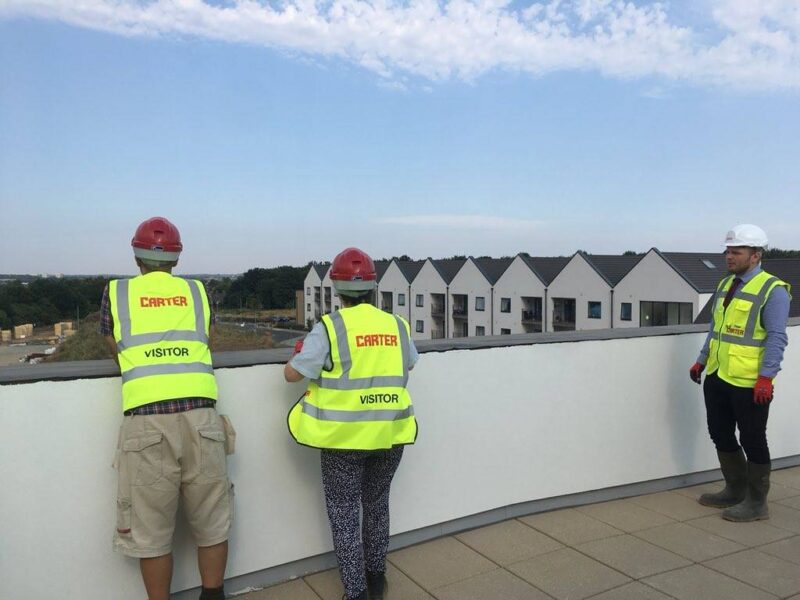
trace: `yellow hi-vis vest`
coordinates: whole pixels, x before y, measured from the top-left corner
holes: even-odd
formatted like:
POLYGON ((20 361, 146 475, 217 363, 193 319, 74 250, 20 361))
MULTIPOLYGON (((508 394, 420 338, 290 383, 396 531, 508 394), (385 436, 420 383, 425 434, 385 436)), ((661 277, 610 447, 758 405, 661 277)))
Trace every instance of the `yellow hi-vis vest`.
POLYGON ((713 314, 714 322, 713 336, 710 341, 707 369, 707 374, 717 372, 718 377, 734 386, 752 388, 757 380, 761 363, 764 355, 767 332, 761 321, 761 311, 771 292, 776 286, 784 286, 790 292, 791 286, 766 272, 762 271, 736 290, 727 308, 723 307, 724 300, 735 276, 731 275, 723 279, 718 286, 713 314))
POLYGON ((218 394, 208 342, 210 311, 207 297, 201 282, 179 278, 163 272, 152 272, 132 279, 112 280, 109 285, 109 297, 122 380, 123 411, 159 401, 179 398, 200 397, 216 400, 218 394))
POLYGON ((360 450, 388 449, 396 445, 413 444, 418 432, 410 396, 406 388, 408 377, 410 349, 410 331, 408 323, 399 316, 388 314, 367 303, 343 309, 321 318, 329 336, 332 370, 322 370, 319 378, 311 381, 305 394, 291 409, 288 416, 289 431, 298 443, 318 448, 360 450))

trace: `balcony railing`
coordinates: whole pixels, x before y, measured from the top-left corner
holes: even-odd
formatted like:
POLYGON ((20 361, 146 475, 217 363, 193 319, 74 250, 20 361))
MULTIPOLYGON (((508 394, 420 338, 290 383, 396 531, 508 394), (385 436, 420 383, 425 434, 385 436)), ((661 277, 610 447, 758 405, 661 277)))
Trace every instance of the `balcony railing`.
POLYGON ((431 307, 431 316, 440 317, 444 316, 444 305, 438 304, 432 304, 431 307))
POLYGON ((460 306, 453 306, 453 319, 464 319, 468 318, 468 312, 466 307, 460 306))
POLYGON ((524 324, 542 324, 542 316, 539 311, 527 310, 522 310, 521 322, 524 324))

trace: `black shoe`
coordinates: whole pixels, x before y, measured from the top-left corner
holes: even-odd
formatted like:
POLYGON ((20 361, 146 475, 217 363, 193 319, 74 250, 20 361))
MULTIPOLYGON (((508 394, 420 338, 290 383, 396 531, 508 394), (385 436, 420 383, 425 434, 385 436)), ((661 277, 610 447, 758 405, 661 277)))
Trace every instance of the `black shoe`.
POLYGON ((383 600, 388 587, 388 583, 386 578, 385 573, 367 573, 366 575, 369 594, 368 600, 383 600))

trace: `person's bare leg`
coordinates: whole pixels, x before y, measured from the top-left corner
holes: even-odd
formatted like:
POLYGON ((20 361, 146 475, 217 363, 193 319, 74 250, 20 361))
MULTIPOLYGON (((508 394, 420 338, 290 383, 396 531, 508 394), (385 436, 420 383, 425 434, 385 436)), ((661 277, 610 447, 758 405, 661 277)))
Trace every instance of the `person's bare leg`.
POLYGON ((228 552, 228 542, 226 541, 215 545, 204 547, 198 547, 198 564, 203 588, 219 588, 223 586, 228 552))
POLYGON ((173 566, 173 558, 172 553, 153 558, 144 558, 140 559, 140 568, 143 580, 148 597, 148 600, 169 600, 170 588, 173 566))

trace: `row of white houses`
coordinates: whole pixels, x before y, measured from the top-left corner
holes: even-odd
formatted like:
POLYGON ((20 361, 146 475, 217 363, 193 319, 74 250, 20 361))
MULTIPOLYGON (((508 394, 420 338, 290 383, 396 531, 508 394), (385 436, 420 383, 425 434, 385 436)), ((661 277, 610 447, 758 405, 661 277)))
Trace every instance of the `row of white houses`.
MULTIPOLYGON (((378 286, 375 301, 377 307, 401 315, 409 321, 414 339, 427 339, 558 331, 687 324, 693 322, 711 297, 719 281, 727 273, 723 253, 684 253, 662 252, 654 248, 642 255, 590 255, 580 251, 570 257, 536 257, 520 254, 513 258, 478 258, 408 261, 377 261, 378 286)), ((304 283, 303 305, 306 324, 313 325, 324 314, 338 309, 341 303, 333 290, 327 263, 311 266, 304 283)))

